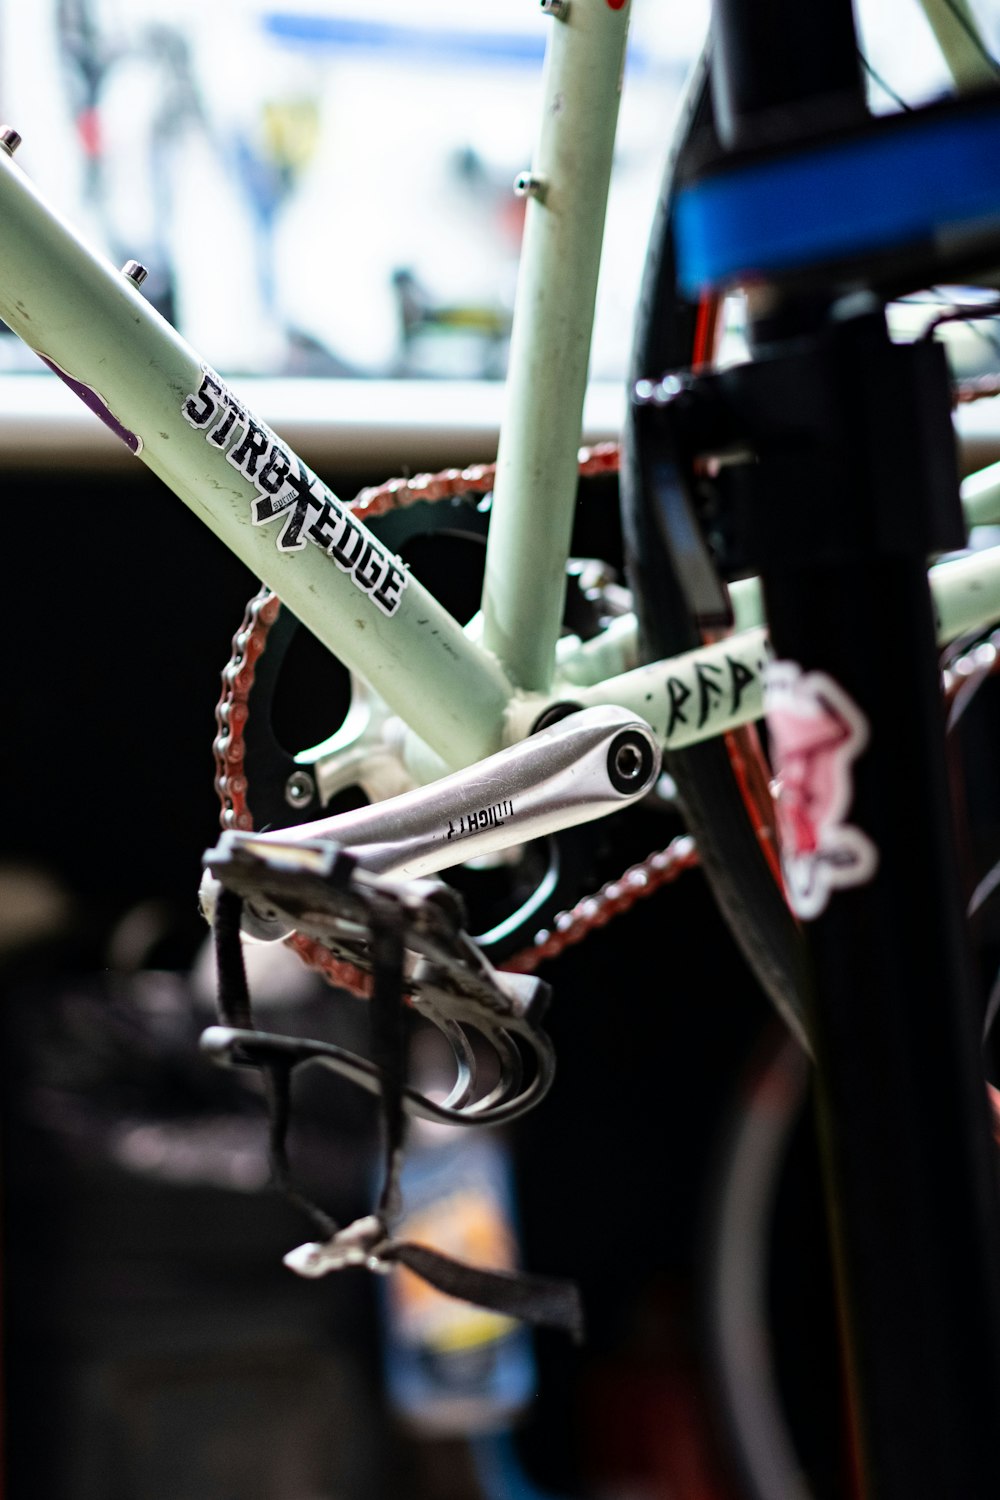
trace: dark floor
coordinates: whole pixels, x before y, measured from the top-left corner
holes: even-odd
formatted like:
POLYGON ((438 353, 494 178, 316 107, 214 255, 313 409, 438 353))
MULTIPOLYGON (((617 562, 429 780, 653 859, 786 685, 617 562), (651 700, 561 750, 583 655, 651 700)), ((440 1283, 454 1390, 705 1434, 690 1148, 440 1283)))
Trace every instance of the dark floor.
MULTIPOLYGON (((388 1410, 381 1361, 384 1338, 372 1288, 362 1272, 300 1283, 281 1266, 281 1254, 306 1235, 291 1209, 238 1174, 259 1127, 259 1103, 197 1057, 196 1035, 204 1019, 184 976, 204 936, 195 900, 201 854, 217 827, 211 752, 219 672, 255 581, 144 472, 130 482, 18 476, 11 499, 31 496, 46 519, 44 539, 8 572, 6 685, 15 725, 0 743, 0 784, 6 789, 0 880, 9 917, 5 961, 4 1263, 8 1500, 415 1500, 532 1493, 507 1456, 453 1439, 414 1437, 388 1410), (40 922, 33 940, 19 900, 40 922)), ((701 1287, 716 1164, 737 1081, 768 1018, 695 873, 550 966, 559 1075, 552 1095, 512 1137, 526 1266, 579 1279, 588 1312, 588 1341, 580 1351, 553 1334, 536 1340, 537 1389, 518 1423, 518 1463, 549 1493, 715 1500, 738 1495, 705 1363, 701 1287)), ((334 1084, 308 1103, 297 1150, 340 1217, 363 1209, 372 1180, 373 1112, 334 1084)), ((667 816, 633 813, 594 843, 593 877, 606 879, 675 831, 667 816)), ((785 1279, 784 1323, 826 1329, 825 1278, 821 1268, 785 1279)), ((814 1204, 792 1234, 816 1245, 814 1204)), ((808 1166, 789 1194, 810 1204, 808 1166)), ((837 1378, 813 1373, 826 1395, 837 1378)))

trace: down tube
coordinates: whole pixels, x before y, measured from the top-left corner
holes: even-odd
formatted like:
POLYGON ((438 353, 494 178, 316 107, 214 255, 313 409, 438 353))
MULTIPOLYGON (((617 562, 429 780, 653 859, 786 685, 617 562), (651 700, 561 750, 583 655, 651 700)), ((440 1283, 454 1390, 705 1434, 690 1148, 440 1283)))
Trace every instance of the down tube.
MULTIPOLYGON (((454 769, 500 749, 510 687, 495 657, 467 639, 455 620, 270 430, 256 419, 123 275, 89 250, 48 206, 13 162, 0 151, 0 315, 115 432, 330 649, 370 683, 396 713, 454 769)), ((141 520, 136 522, 135 546, 142 547, 141 520)), ((183 558, 177 558, 174 571, 183 580, 183 558)))

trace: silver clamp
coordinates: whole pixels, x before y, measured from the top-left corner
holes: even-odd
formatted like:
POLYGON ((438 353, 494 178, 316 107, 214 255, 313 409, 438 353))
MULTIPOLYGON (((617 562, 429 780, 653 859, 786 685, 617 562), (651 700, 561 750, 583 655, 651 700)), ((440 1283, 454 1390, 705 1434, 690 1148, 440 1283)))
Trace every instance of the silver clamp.
POLYGON ((331 1272, 351 1266, 361 1266, 379 1274, 387 1274, 392 1268, 390 1263, 379 1259, 378 1251, 388 1242, 384 1225, 377 1215, 366 1215, 337 1232, 329 1241, 306 1243, 287 1253, 282 1261, 290 1270, 307 1279, 317 1279, 331 1272))

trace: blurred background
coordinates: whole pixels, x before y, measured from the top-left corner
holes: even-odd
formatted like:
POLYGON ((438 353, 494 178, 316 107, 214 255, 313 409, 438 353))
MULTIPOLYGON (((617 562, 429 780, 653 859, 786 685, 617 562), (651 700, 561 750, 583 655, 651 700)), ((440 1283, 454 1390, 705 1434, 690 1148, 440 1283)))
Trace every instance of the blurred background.
MULTIPOLYGON (((226 372, 358 376, 426 374, 498 379, 503 373, 523 210, 511 191, 514 176, 531 161, 547 20, 530 0, 478 0, 474 6, 434 0, 416 7, 407 0, 291 0, 218 0, 209 7, 190 0, 46 0, 30 6, 3 6, 3 107, 24 138, 21 164, 113 260, 132 255, 151 269, 146 291, 191 342, 226 372)), ((623 376, 630 318, 649 219, 676 97, 704 29, 705 4, 665 7, 636 4, 610 220, 612 226, 594 348, 594 375, 611 379, 623 376)))
MULTIPOLYGON (((6 117, 24 136, 19 163, 90 240, 116 262, 132 256, 150 268, 145 292, 217 369, 257 375, 502 377, 524 205, 511 195, 512 179, 531 160, 547 21, 533 0, 424 0, 287 0, 44 0, 18 5, 7 2, 0 18, 0 85, 6 117)), ((645 241, 679 90, 704 33, 708 1, 635 0, 592 359, 595 380, 622 379, 645 241)), ((918 102, 944 87, 944 75, 930 33, 911 0, 863 4, 866 55, 886 87, 875 91, 879 108, 918 102), (894 46, 905 26, 906 48, 894 46)), ((28 368, 28 357, 9 341, 3 367, 28 368)))

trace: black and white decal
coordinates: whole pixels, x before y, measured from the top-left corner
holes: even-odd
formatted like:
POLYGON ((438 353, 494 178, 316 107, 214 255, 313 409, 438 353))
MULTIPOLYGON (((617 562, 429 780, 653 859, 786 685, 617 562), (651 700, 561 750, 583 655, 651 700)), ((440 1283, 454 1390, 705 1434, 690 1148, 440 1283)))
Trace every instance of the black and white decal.
POLYGON ((488 828, 505 826, 506 820, 514 815, 513 803, 508 799, 504 799, 487 807, 476 809, 457 815, 457 824, 455 819, 449 819, 447 835, 448 840, 469 835, 488 828))
POLYGON ((327 553, 386 617, 396 613, 409 578, 404 566, 355 522, 348 511, 300 459, 285 448, 269 429, 256 421, 215 372, 204 366, 200 388, 186 397, 180 410, 190 426, 202 431, 209 445, 225 452, 227 461, 256 487, 257 495, 251 506, 253 524, 259 526, 282 520, 276 541, 279 552, 301 552, 309 541, 327 553))
POLYGON ((687 676, 669 674, 666 679, 668 713, 664 738, 669 747, 679 727, 703 729, 718 709, 734 720, 739 715, 741 704, 747 689, 758 684, 767 664, 761 659, 756 673, 741 660, 727 653, 724 664, 711 661, 695 661, 687 676))

